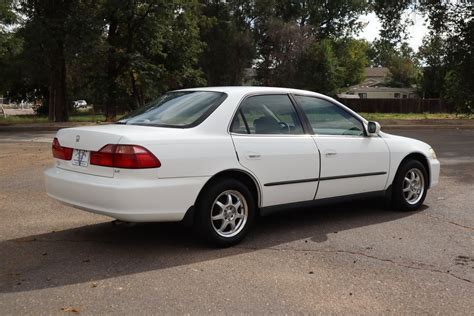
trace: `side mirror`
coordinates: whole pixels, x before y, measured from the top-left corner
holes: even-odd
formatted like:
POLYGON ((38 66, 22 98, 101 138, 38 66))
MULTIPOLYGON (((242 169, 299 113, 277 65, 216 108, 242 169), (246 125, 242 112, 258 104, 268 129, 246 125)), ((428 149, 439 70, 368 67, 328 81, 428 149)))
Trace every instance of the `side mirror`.
POLYGON ((369 137, 370 136, 375 136, 379 134, 381 128, 379 122, 369 121, 367 127, 369 137))

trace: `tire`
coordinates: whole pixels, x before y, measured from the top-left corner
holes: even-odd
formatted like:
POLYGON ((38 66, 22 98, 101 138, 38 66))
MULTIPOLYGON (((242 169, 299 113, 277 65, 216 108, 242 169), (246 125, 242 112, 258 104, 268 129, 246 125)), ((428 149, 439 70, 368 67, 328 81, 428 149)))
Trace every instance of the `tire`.
POLYGON ((208 242, 219 247, 228 247, 236 244, 243 240, 254 223, 256 210, 256 205, 254 197, 245 184, 233 179, 223 179, 215 182, 206 188, 200 195, 196 204, 195 225, 196 231, 208 242))
POLYGON ((414 211, 420 208, 424 201, 428 190, 428 174, 424 165, 418 160, 411 159, 401 163, 399 168, 392 184, 392 209, 399 211, 414 211))

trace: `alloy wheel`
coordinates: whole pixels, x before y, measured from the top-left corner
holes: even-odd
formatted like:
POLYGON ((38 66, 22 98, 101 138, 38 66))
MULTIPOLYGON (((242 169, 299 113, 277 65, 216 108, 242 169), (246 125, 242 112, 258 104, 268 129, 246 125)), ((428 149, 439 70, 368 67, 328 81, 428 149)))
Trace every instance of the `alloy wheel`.
POLYGON ((240 192, 233 190, 228 190, 221 193, 215 200, 212 206, 211 214, 211 220, 212 226, 216 233, 221 236, 226 238, 235 236, 244 228, 248 217, 248 206, 245 197, 240 192))
POLYGON ((402 191, 406 202, 412 205, 417 204, 423 196, 425 188, 425 182, 423 174, 420 169, 415 168, 411 168, 406 174, 403 180, 403 187, 402 191))

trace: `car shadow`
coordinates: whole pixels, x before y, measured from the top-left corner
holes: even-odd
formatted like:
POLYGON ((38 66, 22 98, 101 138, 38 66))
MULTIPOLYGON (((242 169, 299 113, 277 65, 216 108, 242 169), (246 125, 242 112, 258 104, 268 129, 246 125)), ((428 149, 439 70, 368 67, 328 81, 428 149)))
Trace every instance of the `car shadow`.
POLYGON ((260 218, 252 233, 239 246, 223 249, 211 248, 199 240, 191 230, 178 223, 158 223, 130 225, 117 225, 107 222, 4 241, 0 243, 0 254, 4 267, 0 267, 0 293, 20 292, 102 280, 115 277, 208 261, 255 251, 303 239, 307 242, 321 243, 329 239, 327 234, 392 221, 415 214, 385 210, 382 201, 370 200, 313 208, 295 209, 260 218))

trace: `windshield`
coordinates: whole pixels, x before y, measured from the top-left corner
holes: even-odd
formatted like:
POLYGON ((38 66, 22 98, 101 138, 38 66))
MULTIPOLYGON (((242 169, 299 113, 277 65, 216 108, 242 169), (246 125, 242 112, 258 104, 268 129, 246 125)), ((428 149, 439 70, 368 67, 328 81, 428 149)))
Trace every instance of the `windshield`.
POLYGON ((224 100, 226 98, 226 94, 218 92, 202 91, 178 91, 166 93, 156 100, 132 112, 121 119, 117 123, 122 124, 143 125, 173 127, 189 127, 196 126, 209 116, 224 100))

